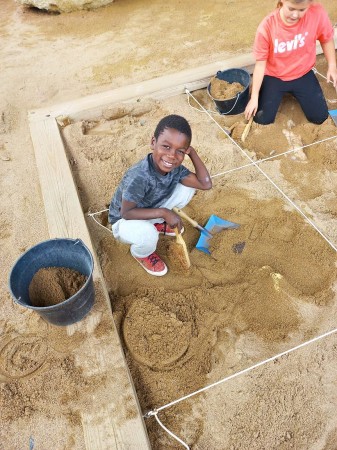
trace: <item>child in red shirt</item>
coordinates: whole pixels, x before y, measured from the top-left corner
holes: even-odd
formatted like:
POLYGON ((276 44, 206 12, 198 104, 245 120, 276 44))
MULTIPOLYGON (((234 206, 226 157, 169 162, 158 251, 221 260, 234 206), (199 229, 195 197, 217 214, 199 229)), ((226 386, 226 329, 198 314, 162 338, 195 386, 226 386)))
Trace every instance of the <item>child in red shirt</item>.
POLYGON ((328 63, 327 80, 332 82, 335 88, 337 84, 337 75, 335 51, 333 38, 334 34, 333 28, 326 12, 322 5, 311 0, 284 0, 278 2, 277 9, 267 16, 260 24, 257 30, 254 45, 254 55, 256 59, 250 100, 245 110, 246 120, 254 114, 254 121, 261 124, 268 124, 273 123, 284 93, 291 93, 299 102, 308 120, 319 125, 328 118, 328 109, 321 89, 317 79, 312 69, 316 60, 316 40, 319 40, 328 63))

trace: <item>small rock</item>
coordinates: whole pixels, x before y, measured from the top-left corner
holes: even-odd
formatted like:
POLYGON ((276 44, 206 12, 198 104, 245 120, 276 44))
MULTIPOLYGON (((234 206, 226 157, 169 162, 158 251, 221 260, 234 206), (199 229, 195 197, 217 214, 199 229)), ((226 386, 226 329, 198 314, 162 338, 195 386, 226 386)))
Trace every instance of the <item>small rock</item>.
POLYGON ((287 431, 285 435, 285 440, 288 441, 292 439, 292 433, 289 431, 287 431))
POLYGON ((10 161, 11 159, 9 156, 5 155, 0 155, 0 159, 3 161, 10 161))

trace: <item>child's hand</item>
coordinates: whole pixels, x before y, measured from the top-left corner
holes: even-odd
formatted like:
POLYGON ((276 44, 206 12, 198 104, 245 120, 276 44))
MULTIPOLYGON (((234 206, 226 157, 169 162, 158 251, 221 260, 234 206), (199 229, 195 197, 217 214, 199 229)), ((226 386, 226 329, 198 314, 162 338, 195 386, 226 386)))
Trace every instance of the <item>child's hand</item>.
POLYGON ((192 152, 196 153, 196 151, 192 146, 188 146, 190 147, 186 150, 185 154, 191 156, 191 153, 194 153, 192 152))
POLYGON ((212 183, 209 173, 205 165, 200 158, 196 150, 190 145, 185 152, 190 158, 195 170, 195 173, 192 172, 184 178, 181 182, 183 185, 197 189, 206 190, 211 189, 212 183))
POLYGON ((337 71, 335 67, 331 69, 329 68, 328 67, 327 76, 326 78, 328 83, 331 82, 336 89, 337 87, 337 71))
POLYGON ((248 103, 244 111, 245 119, 248 120, 253 116, 255 115, 258 107, 258 99, 253 97, 252 97, 248 103))
POLYGON ((164 219, 168 225, 172 228, 173 228, 177 227, 180 233, 183 225, 180 216, 179 216, 171 210, 167 209, 165 213, 165 215, 164 219))

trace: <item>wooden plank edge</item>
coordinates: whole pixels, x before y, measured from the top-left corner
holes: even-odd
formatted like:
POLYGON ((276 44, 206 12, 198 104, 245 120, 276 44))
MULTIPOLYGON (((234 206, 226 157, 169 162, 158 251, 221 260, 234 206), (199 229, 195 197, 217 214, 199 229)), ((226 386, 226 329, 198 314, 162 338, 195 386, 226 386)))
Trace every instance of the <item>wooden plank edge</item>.
POLYGON ((187 87, 191 91, 206 86, 211 76, 220 70, 224 70, 234 67, 248 67, 254 65, 254 59, 252 54, 243 54, 245 55, 235 56, 223 61, 215 62, 205 65, 160 77, 121 87, 94 95, 90 95, 79 99, 46 108, 29 111, 29 117, 30 121, 44 119, 50 117, 66 116, 73 120, 77 120, 94 118, 97 112, 101 112, 103 108, 114 103, 129 101, 142 97, 150 95, 154 97, 163 98, 184 92, 187 87))
MULTIPOLYGON (((130 372, 127 365, 115 324, 112 317, 110 300, 95 250, 92 245, 90 235, 83 214, 78 194, 66 156, 65 151, 59 129, 55 119, 50 117, 43 121, 35 122, 30 122, 30 131, 35 154, 41 189, 44 202, 49 234, 51 238, 79 238, 85 243, 93 254, 94 262, 94 280, 99 282, 108 311, 111 316, 112 331, 115 341, 112 345, 116 358, 122 366, 118 366, 118 377, 124 376, 123 384, 130 400, 127 408, 133 407, 133 418, 126 422, 125 418, 116 418, 117 422, 126 423, 117 429, 114 428, 112 420, 106 422, 112 426, 98 427, 89 424, 87 420, 83 422, 86 429, 83 430, 86 437, 98 435, 99 439, 86 439, 86 449, 91 450, 105 449, 107 443, 112 442, 115 449, 115 442, 119 443, 118 448, 134 448, 135 443, 140 450, 147 450, 151 448, 141 410, 130 372), (102 446, 96 447, 100 441, 102 446)), ((70 330, 78 324, 67 326, 70 330)), ((95 413, 91 412, 92 418, 95 413)))

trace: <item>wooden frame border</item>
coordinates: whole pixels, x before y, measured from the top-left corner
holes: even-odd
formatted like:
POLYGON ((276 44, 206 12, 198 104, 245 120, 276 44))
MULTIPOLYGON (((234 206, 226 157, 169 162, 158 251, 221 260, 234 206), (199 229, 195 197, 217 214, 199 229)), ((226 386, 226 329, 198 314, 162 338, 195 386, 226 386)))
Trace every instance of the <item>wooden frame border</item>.
MULTIPOLYGON (((126 412, 121 409, 120 416, 114 420, 106 421, 101 428, 96 423, 95 418, 103 413, 98 406, 96 411, 91 411, 90 419, 84 411, 82 417, 82 424, 85 438, 86 448, 92 450, 125 448, 149 449, 150 445, 136 394, 116 329, 112 318, 110 301, 101 271, 96 253, 92 245, 90 235, 85 221, 78 194, 66 155, 57 120, 63 116, 75 121, 93 119, 101 115, 104 108, 115 103, 132 101, 140 97, 150 96, 157 99, 165 98, 183 93, 187 89, 191 91, 206 87, 210 79, 217 71, 232 68, 246 68, 251 74, 254 63, 253 54, 246 54, 192 69, 104 92, 46 108, 28 112, 30 131, 34 148, 50 238, 81 238, 92 252, 95 262, 94 281, 100 284, 107 315, 110 317, 112 330, 111 354, 116 358, 116 376, 123 377, 123 384, 131 401, 134 419, 125 420, 126 412), (124 423, 116 427, 116 423, 124 423)), ((117 404, 121 393, 111 390, 111 403, 117 404)), ((322 52, 317 45, 317 54, 322 52)), ((337 42, 335 29, 335 48, 337 42)))

